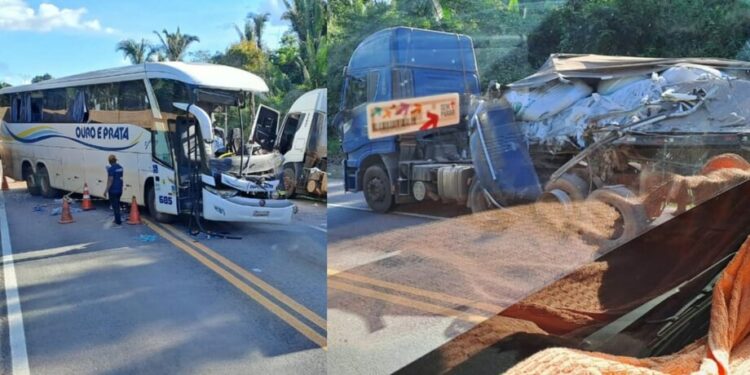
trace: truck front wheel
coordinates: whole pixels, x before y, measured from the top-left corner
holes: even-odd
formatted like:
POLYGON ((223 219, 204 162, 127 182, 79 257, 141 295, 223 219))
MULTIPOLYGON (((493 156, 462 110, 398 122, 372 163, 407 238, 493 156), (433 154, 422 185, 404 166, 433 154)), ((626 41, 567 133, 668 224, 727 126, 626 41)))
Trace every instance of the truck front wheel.
POLYGON ((298 184, 297 178, 297 174, 294 166, 288 166, 284 168, 283 175, 283 181, 285 190, 288 198, 294 197, 297 184, 298 184))
POLYGON ((364 175, 363 188, 365 198, 370 208, 377 212, 384 213, 390 211, 394 205, 394 198, 391 189, 390 180, 385 170, 379 165, 374 165, 367 168, 364 175))

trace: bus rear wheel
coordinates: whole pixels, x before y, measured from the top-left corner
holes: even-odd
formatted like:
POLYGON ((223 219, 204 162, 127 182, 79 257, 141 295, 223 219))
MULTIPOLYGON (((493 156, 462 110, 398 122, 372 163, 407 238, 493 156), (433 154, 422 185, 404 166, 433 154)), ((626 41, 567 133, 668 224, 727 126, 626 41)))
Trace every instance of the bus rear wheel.
POLYGON ((57 198, 59 195, 59 190, 52 187, 50 183, 49 173, 45 167, 39 167, 39 173, 37 174, 38 178, 39 187, 41 196, 48 198, 57 198))
POLYGON ((147 193, 147 206, 149 214, 152 218, 158 222, 163 223, 169 223, 173 222, 176 218, 176 216, 159 212, 156 207, 156 198, 155 191, 153 186, 149 186, 147 193))
POLYGON ((369 207, 376 212, 383 213, 390 211, 394 205, 394 198, 390 186, 390 180, 385 170, 379 165, 372 165, 365 170, 363 185, 364 195, 369 207))
POLYGON ((38 196, 41 194, 41 190, 38 181, 30 167, 24 174, 24 180, 26 181, 27 187, 28 192, 33 196, 38 196))

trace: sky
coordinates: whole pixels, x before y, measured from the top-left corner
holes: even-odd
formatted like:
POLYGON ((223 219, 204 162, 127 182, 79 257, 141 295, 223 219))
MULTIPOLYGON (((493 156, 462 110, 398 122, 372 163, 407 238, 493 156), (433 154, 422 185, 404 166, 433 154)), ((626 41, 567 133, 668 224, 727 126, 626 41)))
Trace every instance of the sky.
POLYGON ((262 13, 267 12, 271 15, 263 34, 265 48, 277 49, 282 34, 289 29, 289 22, 280 18, 286 9, 282 0, 131 0, 124 1, 104 0, 0 0, 0 80, 15 85, 29 83, 32 77, 48 73, 54 77, 59 77, 130 64, 120 52, 114 51, 118 42, 125 39, 146 39, 154 43, 159 41, 152 31, 166 29, 173 33, 179 26, 182 33, 199 36, 200 42, 191 45, 188 52, 205 50, 212 54, 217 51, 223 51, 231 44, 240 40, 233 25, 243 26, 245 17, 249 12, 262 13))

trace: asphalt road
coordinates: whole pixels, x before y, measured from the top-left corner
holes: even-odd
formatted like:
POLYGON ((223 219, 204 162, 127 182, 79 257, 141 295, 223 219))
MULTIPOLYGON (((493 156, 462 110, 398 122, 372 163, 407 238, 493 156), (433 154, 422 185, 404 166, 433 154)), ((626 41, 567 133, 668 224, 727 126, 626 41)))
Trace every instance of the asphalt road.
MULTIPOLYGON (((481 317, 473 316, 467 321, 464 316, 457 318, 460 311, 455 310, 448 294, 434 292, 441 286, 425 287, 417 280, 438 268, 428 264, 427 259, 399 250, 388 251, 386 245, 381 248, 348 246, 347 241, 392 231, 412 228, 416 234, 423 225, 469 214, 467 209, 454 204, 426 203, 398 206, 395 211, 387 214, 380 214, 369 211, 361 193, 344 193, 341 179, 329 182, 328 212, 329 336, 328 369, 330 374, 388 374, 401 368, 475 325, 481 317)), ((450 282, 442 283, 439 276, 435 283, 450 287, 450 282)))
MULTIPOLYGON (((188 236, 184 222, 171 225, 156 224, 143 215, 145 224, 113 227, 111 213, 103 202, 95 202, 96 211, 79 212, 74 204, 74 223, 62 225, 51 212, 60 205, 53 200, 29 196, 23 183, 12 183, 10 191, 3 192, 9 228, 29 368, 31 374, 300 373, 325 373, 326 341, 326 213, 324 204, 301 200, 296 202, 301 208, 292 225, 224 224, 212 225, 210 229, 242 236, 240 240, 188 236)), ((0 299, 0 373, 11 374, 10 336, 9 332, 7 294, 6 289, 0 299)), ((18 349, 12 358, 20 358, 18 349)))
MULTIPOLYGON (((328 227, 328 298, 329 344, 328 367, 330 374, 388 374, 400 369, 500 313, 509 307, 595 259, 604 250, 580 234, 583 228, 593 233, 609 227, 614 217, 606 206, 581 206, 586 218, 571 220, 571 214, 553 203, 537 203, 474 214, 456 204, 428 203, 399 206, 387 215, 369 211, 361 194, 344 193, 341 181, 333 181, 329 190, 328 227)), ((441 359, 450 362, 462 356, 462 352, 449 352, 441 359)))

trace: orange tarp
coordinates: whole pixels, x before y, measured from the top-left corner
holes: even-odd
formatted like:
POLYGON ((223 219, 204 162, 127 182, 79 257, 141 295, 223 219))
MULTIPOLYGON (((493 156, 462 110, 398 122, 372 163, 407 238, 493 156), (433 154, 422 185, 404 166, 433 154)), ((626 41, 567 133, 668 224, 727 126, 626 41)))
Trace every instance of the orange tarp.
POLYGON ((548 349, 537 353, 510 369, 507 373, 511 375, 572 373, 579 374, 692 374, 750 374, 750 340, 747 336, 750 331, 750 238, 748 238, 735 257, 728 265, 714 288, 712 306, 710 328, 707 337, 688 346, 681 351, 673 355, 643 359, 561 348, 548 349))

